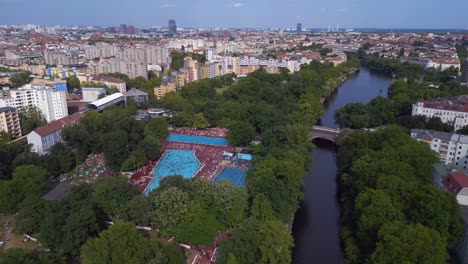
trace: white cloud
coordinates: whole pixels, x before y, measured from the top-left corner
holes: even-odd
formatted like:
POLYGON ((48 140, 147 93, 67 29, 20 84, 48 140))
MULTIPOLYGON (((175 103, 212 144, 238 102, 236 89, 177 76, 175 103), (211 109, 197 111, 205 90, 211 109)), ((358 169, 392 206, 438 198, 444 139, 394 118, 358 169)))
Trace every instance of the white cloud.
POLYGON ((165 4, 161 4, 160 7, 161 8, 176 8, 176 4, 170 3, 163 3, 165 4))
POLYGON ((238 3, 235 3, 231 6, 237 8, 245 6, 244 5, 244 4, 240 2, 236 2, 238 3))
POLYGON ((336 11, 340 13, 344 13, 348 11, 348 9, 346 8, 340 8, 336 10, 336 11))

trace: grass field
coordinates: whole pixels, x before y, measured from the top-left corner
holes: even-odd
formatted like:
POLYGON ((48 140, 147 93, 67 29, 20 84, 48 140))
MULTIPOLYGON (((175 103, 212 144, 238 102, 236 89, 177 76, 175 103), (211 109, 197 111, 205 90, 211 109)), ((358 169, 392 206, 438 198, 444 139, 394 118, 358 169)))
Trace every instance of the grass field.
POLYGON ((20 248, 29 251, 31 251, 35 249, 39 246, 39 242, 29 241, 23 243, 24 235, 20 234, 16 234, 11 230, 14 228, 15 220, 14 215, 0 215, 0 240, 5 242, 0 249, 0 250, 4 252, 8 249, 20 248), (7 228, 6 223, 9 223, 7 228))
POLYGON ((219 88, 215 88, 216 92, 218 95, 222 95, 225 91, 229 89, 230 88, 226 86, 226 87, 219 88))

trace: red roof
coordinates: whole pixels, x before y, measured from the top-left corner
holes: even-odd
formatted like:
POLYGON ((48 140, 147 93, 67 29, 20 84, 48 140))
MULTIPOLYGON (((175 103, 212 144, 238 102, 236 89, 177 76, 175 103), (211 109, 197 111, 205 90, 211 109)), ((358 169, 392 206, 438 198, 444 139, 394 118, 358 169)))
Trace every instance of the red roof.
POLYGON ((33 130, 42 137, 44 137, 65 127, 68 126, 72 125, 82 117, 83 113, 84 112, 78 112, 58 120, 52 122, 46 125, 36 128, 38 129, 33 130))
POLYGON ((445 178, 444 183, 444 184, 448 191, 455 193, 458 193, 461 189, 466 188, 468 188, 468 175, 464 172, 452 172, 445 178))

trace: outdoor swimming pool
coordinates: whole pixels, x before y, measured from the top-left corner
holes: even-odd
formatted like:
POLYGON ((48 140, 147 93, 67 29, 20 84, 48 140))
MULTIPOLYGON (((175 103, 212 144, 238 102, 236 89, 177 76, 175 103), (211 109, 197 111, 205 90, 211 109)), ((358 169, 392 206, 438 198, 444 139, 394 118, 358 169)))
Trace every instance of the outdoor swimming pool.
POLYGON ((213 145, 224 146, 228 145, 228 141, 226 139, 222 138, 211 137, 195 136, 188 135, 182 134, 170 134, 170 136, 165 140, 170 141, 181 142, 192 143, 209 145, 213 145))
POLYGON ((193 177, 202 165, 200 163, 194 155, 194 151, 190 150, 177 150, 169 149, 171 150, 166 150, 160 160, 157 164, 152 173, 153 179, 148 186, 145 191, 145 195, 148 195, 152 190, 156 189, 159 185, 159 181, 163 178, 168 176, 179 175, 186 179, 193 177))
POLYGON ((215 180, 214 182, 217 183, 223 179, 225 179, 229 181, 233 184, 237 186, 244 187, 246 187, 246 170, 234 168, 230 168, 226 167, 221 172, 215 180))

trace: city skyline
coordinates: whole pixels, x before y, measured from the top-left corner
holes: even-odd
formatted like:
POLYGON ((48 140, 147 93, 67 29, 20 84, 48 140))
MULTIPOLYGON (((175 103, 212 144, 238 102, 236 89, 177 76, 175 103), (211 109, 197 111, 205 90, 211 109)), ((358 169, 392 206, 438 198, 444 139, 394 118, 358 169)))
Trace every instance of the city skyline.
POLYGON ((4 11, 0 19, 0 24, 25 24, 83 26, 99 25, 104 26, 117 26, 123 23, 140 27, 159 26, 167 27, 167 20, 176 19, 178 27, 233 28, 294 28, 298 23, 302 23, 303 28, 327 28, 330 23, 333 28, 339 23, 340 28, 424 29, 468 29, 468 22, 464 17, 464 12, 468 7, 468 2, 460 0, 454 0, 451 4, 440 8, 440 3, 433 1, 429 2, 420 0, 410 1, 397 0, 390 2, 377 3, 369 0, 358 0, 346 1, 342 0, 322 1, 292 0, 288 1, 269 0, 226 0, 218 1, 202 0, 194 2, 183 0, 154 1, 148 0, 125 1, 121 0, 109 1, 100 1, 82 0, 79 4, 57 0, 43 0, 38 6, 34 0, 0 0, 0 9, 4 11))

